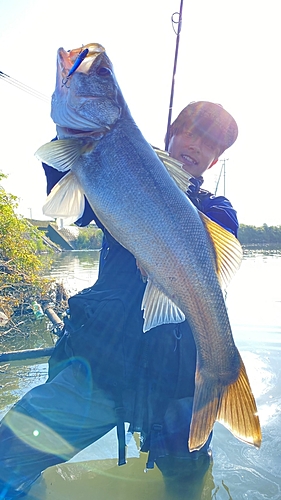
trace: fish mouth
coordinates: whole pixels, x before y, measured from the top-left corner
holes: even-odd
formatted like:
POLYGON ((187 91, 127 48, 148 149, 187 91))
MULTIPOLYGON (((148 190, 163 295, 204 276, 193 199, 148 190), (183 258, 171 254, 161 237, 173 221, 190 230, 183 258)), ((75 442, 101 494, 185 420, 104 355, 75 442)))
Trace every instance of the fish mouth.
POLYGON ((100 128, 98 128, 94 130, 84 130, 74 129, 67 127, 58 127, 58 129, 57 133, 59 137, 59 138, 74 137, 80 137, 78 136, 87 137, 91 137, 94 139, 98 140, 102 138, 109 130, 110 132, 110 128, 109 126, 105 126, 100 128))
POLYGON ((101 53, 105 52, 105 48, 101 45, 97 43, 90 43, 81 47, 67 51, 62 47, 58 49, 57 55, 58 67, 60 70, 62 82, 66 80, 68 76, 70 71, 75 63, 80 54, 87 49, 87 54, 79 65, 75 71, 80 72, 87 74, 92 65, 95 60, 101 53))
POLYGON ((90 43, 81 47, 67 51, 62 47, 57 50, 57 74, 55 90, 52 97, 51 114, 52 119, 56 123, 60 138, 68 137, 69 135, 77 137, 84 134, 97 138, 97 134, 101 135, 107 132, 120 116, 122 110, 118 101, 113 76, 113 69, 103 46, 97 43, 90 43), (101 77, 110 75, 112 80, 111 91, 108 90, 106 95, 101 91, 98 85, 95 85, 95 78, 91 78, 96 74, 101 77), (108 112, 108 119, 103 119, 101 108, 103 112, 108 112))

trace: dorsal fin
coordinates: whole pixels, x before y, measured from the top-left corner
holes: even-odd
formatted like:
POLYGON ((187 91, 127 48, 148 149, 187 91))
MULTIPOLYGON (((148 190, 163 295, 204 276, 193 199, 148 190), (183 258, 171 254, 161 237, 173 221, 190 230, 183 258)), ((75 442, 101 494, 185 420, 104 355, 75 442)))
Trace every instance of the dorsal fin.
POLYGON ((159 158, 165 166, 167 170, 178 186, 185 194, 191 183, 190 180, 192 178, 191 174, 190 174, 183 169, 183 165, 184 164, 173 158, 165 151, 159 149, 153 146, 153 148, 159 158))
MULTIPOLYGON (((206 215, 199 211, 199 214, 204 225, 208 233, 214 248, 216 258, 217 270, 220 282, 222 287, 226 287, 235 273, 240 267, 243 255, 242 247, 236 237, 230 232, 222 227, 218 224, 207 217, 206 215)), ((164 164, 168 171, 175 181, 180 189, 185 193, 191 183, 190 179, 192 178, 191 174, 185 171, 182 163, 169 156, 167 152, 154 147, 153 149, 164 164)))
POLYGON ((225 288, 241 265, 243 254, 242 246, 236 237, 230 232, 206 216, 206 215, 199 211, 198 212, 207 231, 214 248, 215 254, 217 271, 221 286, 225 288))

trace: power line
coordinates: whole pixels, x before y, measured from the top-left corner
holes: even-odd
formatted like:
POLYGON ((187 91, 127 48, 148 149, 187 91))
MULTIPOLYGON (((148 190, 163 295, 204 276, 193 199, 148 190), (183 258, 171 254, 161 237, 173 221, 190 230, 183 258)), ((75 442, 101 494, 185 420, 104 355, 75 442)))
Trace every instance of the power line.
POLYGON ((1 71, 0 72, 0 79, 9 83, 19 89, 33 96, 34 97, 39 99, 45 102, 50 102, 50 98, 49 97, 17 80, 11 77, 5 73, 1 71))

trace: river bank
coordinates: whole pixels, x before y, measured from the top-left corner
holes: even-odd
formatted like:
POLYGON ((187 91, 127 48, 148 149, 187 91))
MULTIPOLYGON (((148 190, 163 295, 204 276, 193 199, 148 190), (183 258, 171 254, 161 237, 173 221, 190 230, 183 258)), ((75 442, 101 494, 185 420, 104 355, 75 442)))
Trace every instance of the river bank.
POLYGON ((94 248, 97 249, 101 248, 102 240, 102 231, 93 223, 92 223, 85 227, 79 227, 75 225, 64 226, 62 221, 58 224, 52 220, 45 221, 32 219, 27 219, 29 223, 36 227, 40 232, 46 246, 57 252, 72 250, 85 250, 94 248))
MULTIPOLYGON (((46 245, 50 242, 50 246, 54 245, 54 247, 57 251, 81 249, 86 250, 101 247, 102 237, 102 231, 93 223, 85 227, 80 227, 73 225, 63 227, 52 220, 44 221, 31 219, 27 219, 29 223, 33 225, 39 229, 43 235, 46 245)), ((242 246, 251 247, 272 247, 281 248, 281 226, 268 226, 266 223, 258 227, 250 225, 240 224, 238 238, 242 246)))

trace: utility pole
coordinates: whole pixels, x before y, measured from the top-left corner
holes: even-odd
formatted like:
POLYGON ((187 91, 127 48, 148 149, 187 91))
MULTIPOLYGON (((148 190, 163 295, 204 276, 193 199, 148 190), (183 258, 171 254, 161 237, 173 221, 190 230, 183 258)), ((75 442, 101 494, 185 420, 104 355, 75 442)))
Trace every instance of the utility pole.
POLYGON ((220 160, 221 163, 222 161, 222 166, 220 172, 216 187, 215 192, 215 196, 217 193, 217 191, 221 177, 223 171, 223 194, 225 197, 226 189, 226 164, 225 164, 229 159, 223 158, 225 159, 220 160))

